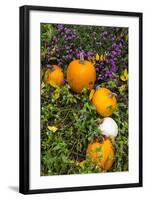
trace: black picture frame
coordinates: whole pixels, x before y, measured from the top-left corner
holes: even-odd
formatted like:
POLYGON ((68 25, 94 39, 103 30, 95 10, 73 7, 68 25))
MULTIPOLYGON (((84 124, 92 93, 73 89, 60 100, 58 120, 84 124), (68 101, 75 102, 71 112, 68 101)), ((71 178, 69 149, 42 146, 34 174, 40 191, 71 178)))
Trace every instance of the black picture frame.
POLYGON ((20 31, 20 132, 19 136, 20 140, 19 144, 20 163, 19 161, 20 166, 19 183, 19 189, 20 193, 25 194, 45 193, 60 192, 75 191, 92 190, 107 189, 122 188, 137 187, 141 187, 143 182, 142 176, 143 178, 142 171, 142 23, 143 17, 142 13, 134 12, 110 11, 101 10, 79 9, 71 8, 55 7, 33 6, 27 6, 29 5, 20 7, 20 25, 19 23, 20 31), (49 189, 39 189, 31 190, 29 187, 29 176, 30 178, 29 169, 29 129, 30 125, 29 118, 29 110, 30 106, 29 101, 29 55, 29 20, 30 14, 29 16, 31 10, 43 11, 46 12, 46 11, 51 12, 51 11, 62 12, 76 13, 93 14, 112 15, 116 16, 139 17, 139 182, 135 183, 112 185, 91 186, 77 187, 59 188, 49 189))

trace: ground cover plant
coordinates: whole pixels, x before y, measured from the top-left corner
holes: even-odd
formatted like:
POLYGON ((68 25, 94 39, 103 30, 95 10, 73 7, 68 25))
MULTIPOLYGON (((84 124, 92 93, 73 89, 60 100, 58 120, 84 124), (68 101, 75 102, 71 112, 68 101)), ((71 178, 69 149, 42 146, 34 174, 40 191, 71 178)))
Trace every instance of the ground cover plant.
POLYGON ((119 27, 104 27, 76 25, 52 24, 41 24, 41 176, 68 174, 95 173, 113 172, 128 171, 128 29, 119 27))

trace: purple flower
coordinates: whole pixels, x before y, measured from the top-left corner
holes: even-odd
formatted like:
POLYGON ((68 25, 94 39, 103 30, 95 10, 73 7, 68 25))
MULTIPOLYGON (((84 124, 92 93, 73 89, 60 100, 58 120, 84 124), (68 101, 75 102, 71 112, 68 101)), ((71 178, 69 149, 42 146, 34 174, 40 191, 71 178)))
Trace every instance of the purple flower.
POLYGON ((62 84, 65 84, 66 82, 65 78, 63 81, 62 79, 62 84))
POLYGON ((97 78, 97 81, 103 81, 104 80, 104 76, 99 75, 97 78))
POLYGON ((110 78, 114 77, 113 76, 112 71, 106 71, 105 76, 105 77, 110 78))
POLYGON ((115 48, 116 47, 116 43, 113 43, 112 46, 112 48, 115 48))
POLYGON ((86 55, 87 55, 87 57, 91 59, 93 55, 93 53, 89 51, 88 51, 86 55))
POLYGON ((60 59, 58 57, 57 60, 58 64, 60 61, 60 59))
POLYGON ((106 59, 106 63, 109 64, 110 62, 110 60, 108 59, 106 59))
POLYGON ((114 59, 110 59, 110 63, 113 65, 115 65, 115 63, 114 59))
POLYGON ((112 51, 111 54, 112 56, 116 56, 117 54, 117 52, 116 51, 112 51))
POLYGON ((114 65, 116 64, 112 65, 111 71, 114 72, 116 72, 116 65, 114 65))
POLYGON ((62 31, 64 29, 64 25, 63 24, 59 24, 57 25, 58 31, 62 31))
POLYGON ((119 43, 119 47, 121 47, 122 49, 123 46, 121 42, 119 43))
POLYGON ((101 37, 104 37, 108 35, 108 33, 107 32, 103 32, 102 34, 101 32, 101 37))
POLYGON ((80 53, 79 51, 76 55, 77 58, 80 58, 80 53))
POLYGON ((61 49, 60 48, 56 48, 56 52, 60 52, 61 49))
POLYGON ((87 55, 85 51, 83 50, 78 50, 80 51, 76 51, 76 57, 79 58, 80 58, 80 54, 82 53, 84 57, 87 57, 87 55))
POLYGON ((113 36, 112 39, 112 41, 115 41, 116 40, 116 36, 113 36))
POLYGON ((117 53, 117 56, 120 56, 121 55, 121 51, 120 49, 117 53))
POLYGON ((70 55, 66 55, 66 59, 69 60, 71 60, 72 56, 69 54, 70 55))
POLYGON ((65 33, 68 34, 72 31, 69 29, 65 29, 65 33))
POLYGON ((68 51, 70 48, 70 46, 66 46, 65 44, 65 47, 68 51))
POLYGON ((96 66, 96 71, 99 72, 99 68, 97 67, 96 66))

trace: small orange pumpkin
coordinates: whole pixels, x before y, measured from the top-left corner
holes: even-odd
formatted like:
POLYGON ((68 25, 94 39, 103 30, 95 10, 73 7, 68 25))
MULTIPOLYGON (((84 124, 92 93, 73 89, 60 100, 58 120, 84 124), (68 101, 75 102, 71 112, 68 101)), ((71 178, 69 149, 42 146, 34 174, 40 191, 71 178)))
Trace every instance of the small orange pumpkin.
POLYGON ((97 111, 101 116, 106 117, 110 116, 115 110, 117 105, 117 101, 114 93, 108 89, 106 88, 98 88, 94 94, 92 100, 92 102, 95 106, 97 111))
POLYGON ((102 169, 107 171, 110 170, 114 162, 115 155, 114 150, 114 148, 110 140, 110 139, 106 138, 108 139, 104 139, 104 140, 101 144, 97 139, 97 141, 88 145, 87 151, 86 155, 87 159, 91 159, 91 162, 96 165, 97 165, 102 169))
POLYGON ((64 74, 62 70, 59 66, 55 65, 52 65, 51 68, 48 68, 45 73, 44 78, 44 82, 48 84, 59 86, 63 84, 64 76, 64 74))
POLYGON ((84 87, 86 87, 91 90, 94 86, 94 85, 96 78, 96 72, 95 68, 92 63, 86 60, 85 61, 82 53, 80 55, 80 60, 75 60, 70 63, 67 69, 67 79, 68 83, 73 91, 79 93, 81 92, 84 87))

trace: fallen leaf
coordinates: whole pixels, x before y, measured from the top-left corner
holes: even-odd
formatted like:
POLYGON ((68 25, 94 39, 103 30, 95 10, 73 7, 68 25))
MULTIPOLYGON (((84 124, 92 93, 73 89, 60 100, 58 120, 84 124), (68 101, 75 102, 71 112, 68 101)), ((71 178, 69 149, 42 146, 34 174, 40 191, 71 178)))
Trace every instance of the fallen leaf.
POLYGON ((96 57, 96 61, 99 61, 100 56, 99 55, 97 52, 96 57))
POLYGON ((121 76, 120 77, 121 80, 123 81, 127 81, 128 79, 128 74, 127 67, 123 72, 121 76))
POLYGON ((95 91, 96 90, 92 89, 89 95, 89 100, 91 100, 92 99, 95 92, 95 91))
POLYGON ((57 88, 59 87, 54 83, 54 81, 53 80, 49 80, 49 83, 52 87, 57 88))
POLYGON ((58 128, 54 126, 48 126, 48 129, 54 133, 58 130, 58 128))
POLYGON ((58 88, 53 92, 53 96, 55 100, 56 99, 57 100, 60 96, 60 92, 58 88))

